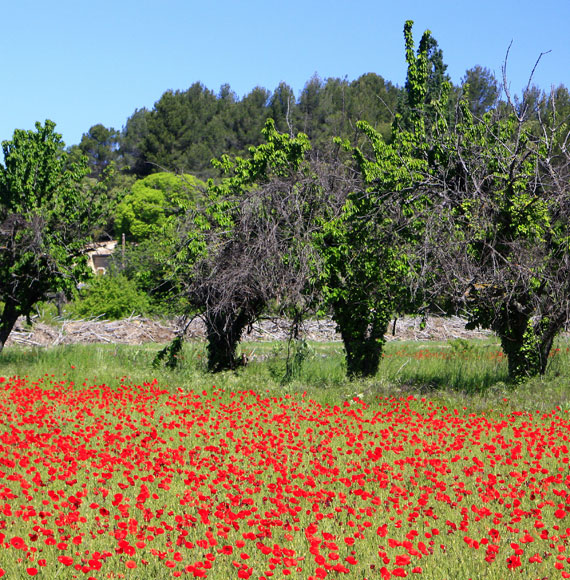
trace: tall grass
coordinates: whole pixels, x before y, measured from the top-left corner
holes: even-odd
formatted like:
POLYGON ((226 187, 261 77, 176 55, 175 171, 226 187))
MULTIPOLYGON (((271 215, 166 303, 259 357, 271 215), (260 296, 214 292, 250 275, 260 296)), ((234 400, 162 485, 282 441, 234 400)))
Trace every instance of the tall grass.
POLYGON ((290 345, 277 342, 242 343, 241 350, 250 362, 236 371, 213 375, 207 372, 205 345, 201 341, 184 344, 179 367, 174 370, 153 367, 152 362, 161 345, 149 344, 137 346, 114 344, 69 345, 47 348, 7 347, 0 357, 0 375, 36 377, 49 374, 70 380, 79 385, 95 383, 113 385, 122 382, 142 384, 152 378, 171 388, 209 388, 214 384, 229 390, 250 390, 275 394, 307 393, 322 404, 333 403, 356 396, 368 401, 381 397, 397 397, 411 395, 433 399, 447 405, 462 406, 478 411, 504 409, 508 406, 519 410, 569 406, 570 352, 568 339, 562 339, 556 344, 545 376, 535 378, 516 388, 508 383, 506 360, 496 339, 461 340, 439 342, 401 341, 387 343, 379 372, 374 378, 350 381, 346 378, 342 345, 338 343, 298 343, 290 345))

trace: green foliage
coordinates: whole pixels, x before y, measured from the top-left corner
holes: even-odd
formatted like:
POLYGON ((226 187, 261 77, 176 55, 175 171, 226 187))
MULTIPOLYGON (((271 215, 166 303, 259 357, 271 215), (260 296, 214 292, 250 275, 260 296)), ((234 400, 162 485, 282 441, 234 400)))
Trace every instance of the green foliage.
POLYGON ((185 91, 166 91, 157 102, 152 110, 140 109, 127 121, 123 143, 123 153, 132 169, 139 177, 143 177, 159 168, 163 171, 190 172, 201 177, 208 177, 212 175, 210 160, 221 155, 225 151, 231 134, 235 134, 231 112, 235 106, 227 93, 219 101, 215 94, 200 83, 195 83, 185 91))
POLYGON ((94 277, 86 287, 81 290, 72 305, 68 308, 68 315, 75 317, 86 318, 101 317, 107 319, 119 319, 128 317, 132 315, 143 315, 147 313, 149 308, 149 302, 147 296, 138 290, 134 282, 123 275, 111 273, 94 277))
POLYGON ((408 78, 407 87, 410 106, 410 130, 405 130, 395 123, 392 142, 388 143, 368 122, 360 121, 358 127, 368 139, 368 148, 372 153, 369 158, 360 148, 349 148, 362 178, 363 187, 350 194, 342 214, 337 218, 324 221, 322 231, 315 237, 324 261, 319 279, 325 302, 330 307, 344 342, 349 376, 370 376, 377 372, 385 339, 384 335, 393 312, 405 310, 406 297, 404 281, 408 270, 408 247, 421 228, 421 221, 414 217, 417 209, 422 208, 425 200, 417 195, 413 187, 423 176, 427 166, 425 151, 425 127, 423 109, 428 86, 428 61, 429 33, 424 34, 417 57, 414 52, 410 21, 405 27, 406 55, 408 62, 408 78))
POLYGON ((134 184, 132 193, 127 194, 116 210, 116 216, 115 228, 118 234, 124 233, 131 240, 139 240, 147 238, 157 234, 164 225, 165 221, 164 209, 165 203, 165 197, 162 191, 148 188, 141 191, 142 187, 135 191, 136 183, 134 184))
POLYGON ((100 123, 91 127, 87 133, 83 135, 78 148, 81 152, 81 154, 87 157, 90 171, 90 177, 99 178, 110 165, 118 160, 121 135, 120 132, 112 128, 107 128, 100 123))
POLYGON ((391 129, 401 90, 391 83, 375 73, 367 73, 350 83, 350 90, 347 95, 342 95, 349 97, 349 111, 345 125, 341 131, 337 131, 335 135, 346 138, 351 136, 355 122, 363 120, 367 122, 382 135, 385 141, 389 142, 391 138, 391 129))
POLYGON ((404 28, 406 59, 408 66, 405 90, 401 95, 395 122, 400 129, 415 132, 421 137, 430 131, 436 120, 443 112, 443 118, 447 118, 449 114, 449 101, 448 97, 451 86, 449 76, 445 73, 447 66, 443 61, 443 53, 428 29, 423 34, 416 53, 414 49, 414 42, 412 33, 413 21, 406 21, 404 28))
POLYGON ((130 191, 135 181, 135 177, 119 170, 114 163, 110 163, 105 169, 102 174, 97 179, 93 178, 85 178, 83 186, 85 190, 93 190, 93 198, 102 206, 102 213, 104 220, 99 223, 95 223, 92 228, 92 233, 93 239, 101 241, 120 237, 120 233, 116 231, 116 214, 118 205, 130 191))
POLYGON ((194 263, 200 258, 205 256, 208 250, 208 240, 212 231, 220 230, 220 239, 230 240, 240 214, 240 203, 251 189, 266 183, 273 177, 284 177, 298 169, 310 147, 308 137, 302 133, 294 137, 276 131, 274 121, 269 119, 262 130, 266 142, 254 147, 249 147, 249 156, 245 158, 237 156, 233 160, 228 154, 211 162, 226 176, 219 182, 209 181, 206 194, 207 204, 199 211, 194 212, 189 236, 184 255, 178 256, 181 267, 194 263))
POLYGON ((116 209, 115 225, 117 234, 125 234, 127 239, 138 242, 161 234, 170 217, 183 215, 184 211, 198 198, 205 187, 204 183, 191 175, 177 175, 162 172, 153 174, 137 181, 132 185, 131 190, 122 200, 116 209))
POLYGON ((396 308, 402 287, 401 282, 406 270, 405 256, 392 244, 395 240, 390 236, 389 220, 377 221, 361 218, 371 210, 358 203, 368 198, 362 196, 348 202, 343 215, 337 220, 332 220, 324 224, 322 233, 317 236, 317 243, 325 263, 320 275, 321 288, 325 302, 332 308, 333 317, 339 328, 346 350, 347 373, 351 376, 360 376, 374 375, 377 371, 387 326, 393 312, 396 308))
POLYGON ((478 65, 468 70, 467 70, 462 80, 462 85, 463 91, 469 104, 469 108, 475 119, 481 119, 483 115, 496 105, 499 95, 499 90, 498 83, 492 72, 488 69, 478 65))
POLYGON ((121 167, 127 166, 137 177, 143 177, 157 170, 183 172, 190 172, 201 178, 217 178, 220 174, 211 166, 211 159, 219 159, 223 154, 242 157, 248 156, 248 148, 263 143, 261 132, 266 121, 271 117, 279 131, 294 134, 301 131, 309 136, 314 149, 329 150, 334 136, 345 138, 354 137, 354 124, 363 118, 388 137, 401 90, 375 73, 368 73, 353 81, 335 78, 321 79, 316 75, 308 81, 297 100, 292 89, 285 83, 280 83, 272 93, 264 88, 257 86, 240 100, 228 85, 223 85, 217 95, 199 83, 195 83, 185 91, 166 91, 151 110, 139 109, 128 119, 122 135, 119 156, 121 167))
POLYGON ((568 173, 561 170, 567 156, 570 97, 563 86, 548 97, 533 85, 514 103, 497 103, 498 85, 491 72, 478 66, 466 71, 462 89, 451 87, 441 49, 427 30, 415 49, 411 20, 404 25, 407 77, 404 91, 371 72, 350 83, 346 79, 311 77, 296 101, 292 89, 282 82, 272 94, 259 86, 240 99, 224 84, 217 95, 197 82, 185 91, 167 91, 151 110, 136 110, 121 136, 99 124, 91 128, 66 163, 69 168, 86 152, 93 177, 106 167, 130 165, 134 175, 144 176, 159 168, 195 171, 197 175, 212 178, 203 197, 173 188, 174 176, 159 172, 135 183, 116 210, 115 230, 139 245, 129 245, 124 272, 152 297, 155 307, 185 284, 190 310, 214 309, 210 322, 215 328, 209 353, 223 352, 221 368, 235 362, 236 346, 245 325, 271 303, 298 312, 298 303, 284 306, 269 288, 244 265, 240 273, 235 266, 254 256, 261 271, 299 263, 302 244, 296 241, 276 259, 243 248, 258 248, 264 225, 275 219, 275 230, 292 239, 293 229, 276 217, 278 210, 256 195, 274 183, 290 180, 282 199, 293 199, 311 178, 314 190, 333 188, 338 176, 332 172, 323 180, 306 161, 309 143, 321 160, 330 159, 341 142, 352 157, 349 170, 356 169, 361 181, 351 192, 340 216, 325 205, 314 211, 306 200, 299 204, 299 225, 309 214, 323 226, 312 240, 321 257, 315 257, 315 274, 324 299, 322 309, 332 312, 345 341, 348 374, 374 375, 380 362, 386 326, 393 312, 414 309, 423 300, 448 312, 461 302, 471 325, 491 328, 500 335, 513 377, 543 372, 552 342, 568 311, 564 261, 569 246, 567 196, 568 173), (170 257, 182 213, 191 215, 182 243, 170 257), (436 241, 456 262, 442 265, 427 240, 436 241), (214 271, 230 273, 214 282, 214 271), (551 191, 558 186, 561 194, 556 200, 551 191), (300 128, 306 135, 292 136, 300 128))
POLYGON ((145 239, 138 243, 127 242, 125 246, 125 252, 117 250, 111 260, 112 269, 120 272, 135 284, 136 288, 147 296, 149 303, 148 310, 149 314, 161 316, 174 316, 184 311, 185 307, 177 285, 169 265, 172 252, 173 236, 166 235, 170 232, 164 232, 162 236, 145 239))
POLYGON ((89 277, 85 248, 89 240, 89 234, 102 213, 101 199, 82 188, 82 181, 87 172, 85 158, 75 163, 68 159, 61 136, 55 132, 55 124, 47 120, 44 125, 37 123, 35 131, 16 130, 12 140, 2 143, 5 165, 0 167, 0 297, 4 304, 0 326, 0 350, 19 315, 28 316, 36 303, 59 291, 70 295, 76 283, 89 277))

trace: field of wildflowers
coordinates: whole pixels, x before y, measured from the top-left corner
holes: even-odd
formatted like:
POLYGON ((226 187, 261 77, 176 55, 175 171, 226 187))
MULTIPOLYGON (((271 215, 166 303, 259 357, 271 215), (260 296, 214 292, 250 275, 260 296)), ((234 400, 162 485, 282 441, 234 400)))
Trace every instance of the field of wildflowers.
POLYGON ((570 578, 570 418, 566 409, 472 413, 461 407, 451 409, 420 396, 381 397, 367 403, 356 397, 335 404, 322 404, 301 393, 278 396, 251 390, 165 388, 155 380, 139 384, 122 379, 113 385, 80 383, 46 374, 37 380, 16 376, 0 378, 0 575, 9 580, 25 578, 145 579, 182 578, 238 579, 411 578, 434 579, 570 578))

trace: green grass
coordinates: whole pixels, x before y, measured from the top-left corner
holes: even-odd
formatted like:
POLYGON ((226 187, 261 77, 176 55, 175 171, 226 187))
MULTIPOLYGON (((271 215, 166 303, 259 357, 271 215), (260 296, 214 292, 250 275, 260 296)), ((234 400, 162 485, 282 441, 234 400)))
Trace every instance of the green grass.
POLYGON ((141 383, 153 378, 172 388, 209 388, 214 384, 229 390, 250 390, 272 394, 306 393, 324 405, 357 396, 369 402, 378 397, 404 396, 411 395, 426 397, 445 405, 466 408, 477 412, 501 409, 534 410, 569 406, 568 381, 570 374, 569 341, 563 338, 556 345, 546 374, 517 387, 508 383, 507 366, 496 339, 431 342, 397 341, 387 343, 379 372, 374 378, 350 381, 346 378, 342 345, 338 343, 300 343, 291 345, 275 342, 242 343, 241 350, 248 358, 248 365, 235 371, 213 375, 207 372, 205 346, 202 342, 185 343, 179 368, 173 370, 152 367, 153 359, 161 346, 154 344, 136 346, 113 344, 68 345, 48 348, 7 347, 0 357, 0 374, 4 376, 41 376, 47 373, 83 384, 105 383, 111 386, 120 382, 141 383))

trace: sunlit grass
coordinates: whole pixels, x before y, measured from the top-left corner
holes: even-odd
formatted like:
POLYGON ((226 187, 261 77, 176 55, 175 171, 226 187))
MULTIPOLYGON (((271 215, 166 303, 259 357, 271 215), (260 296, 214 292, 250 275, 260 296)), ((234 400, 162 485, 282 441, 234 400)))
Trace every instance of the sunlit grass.
POLYGON ((333 404, 356 395, 369 402, 380 396, 403 395, 427 396, 449 406, 466 406, 478 412, 509 406, 514 409, 551 408, 568 405, 568 386, 570 375, 570 357, 567 339, 558 340, 545 376, 535 378, 516 388, 508 382, 506 363, 496 339, 481 340, 419 341, 396 341, 387 343, 379 372, 374 378, 350 381, 346 378, 342 343, 310 343, 289 345, 276 342, 244 342, 239 349, 248 357, 248 364, 235 371, 212 375, 207 372, 205 345, 201 341, 185 344, 178 369, 171 371, 163 367, 153 368, 152 363, 161 345, 149 344, 137 346, 113 344, 68 345, 51 348, 7 347, 0 357, 0 373, 6 376, 40 376, 47 373, 67 378, 79 385, 97 382, 110 384, 122 379, 126 382, 143 383, 151 377, 170 388, 210 388, 214 383, 230 390, 250 390, 272 394, 307 392, 311 397, 323 403, 333 404))

